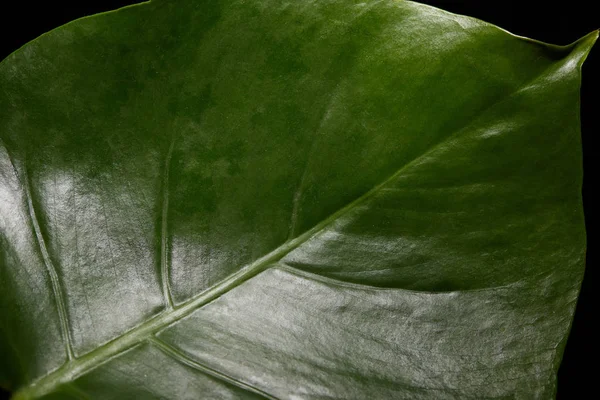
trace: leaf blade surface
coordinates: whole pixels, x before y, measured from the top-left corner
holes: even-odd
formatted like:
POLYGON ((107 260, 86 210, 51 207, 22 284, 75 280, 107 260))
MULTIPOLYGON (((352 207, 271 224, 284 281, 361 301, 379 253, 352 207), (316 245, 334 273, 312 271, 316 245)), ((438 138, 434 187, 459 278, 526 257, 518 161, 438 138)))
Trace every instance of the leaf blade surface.
MULTIPOLYGON (((303 6, 272 2, 185 4, 154 2, 74 22, 36 40, 1 63, 2 119, 3 227, 3 308, 4 332, 2 379, 15 388, 35 381, 20 393, 25 398, 61 389, 76 396, 109 397, 104 390, 144 397, 166 395, 139 378, 144 364, 165 364, 165 355, 184 371, 173 376, 199 375, 216 397, 257 396, 320 398, 407 397, 500 396, 550 397, 581 279, 585 243, 580 196, 581 174, 578 111, 579 68, 597 33, 564 48, 518 38, 482 22, 408 2, 324 2, 303 6), (480 336, 470 349, 482 358, 465 355, 473 335, 480 336), (270 334, 246 328, 258 320, 270 334), (119 382, 112 370, 131 376, 119 382)), ((189 389, 171 395, 185 398, 189 389)))

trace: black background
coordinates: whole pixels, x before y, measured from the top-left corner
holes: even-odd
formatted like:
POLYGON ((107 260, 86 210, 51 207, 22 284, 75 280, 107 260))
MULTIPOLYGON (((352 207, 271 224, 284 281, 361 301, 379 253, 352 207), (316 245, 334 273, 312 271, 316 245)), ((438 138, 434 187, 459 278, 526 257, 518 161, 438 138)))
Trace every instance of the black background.
MULTIPOLYGON (((596 350, 591 338, 598 332, 592 328, 592 287, 597 281, 596 266, 599 252, 593 246, 598 227, 594 222, 597 216, 592 189, 596 176, 592 171, 594 160, 592 135, 600 132, 599 109, 594 100, 599 95, 600 47, 599 42, 583 67, 582 104, 581 112, 584 161, 584 182, 583 193, 588 241, 587 267, 574 321, 558 377, 558 400, 588 398, 595 390, 596 372, 586 363, 587 359, 594 365, 592 350, 596 350)), ((472 16, 497 25, 513 33, 556 44, 567 44, 600 27, 600 15, 594 10, 596 2, 587 0, 558 2, 553 7, 552 2, 496 0, 421 0, 420 2, 438 7, 456 13, 472 16)), ((1 59, 39 35, 76 18, 136 3, 136 1, 116 0, 88 0, 77 2, 69 0, 56 0, 47 2, 31 1, 0 5, 1 59)), ((8 394, 0 392, 0 399, 8 398, 8 394)))

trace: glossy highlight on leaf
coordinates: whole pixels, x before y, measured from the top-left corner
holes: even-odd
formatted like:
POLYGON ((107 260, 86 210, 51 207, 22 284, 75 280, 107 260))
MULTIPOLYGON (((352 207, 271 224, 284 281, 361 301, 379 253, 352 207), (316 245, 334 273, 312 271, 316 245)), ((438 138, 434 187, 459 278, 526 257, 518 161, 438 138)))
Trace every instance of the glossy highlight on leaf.
POLYGON ((487 23, 405 0, 357 1, 209 0, 153 1, 71 22, 32 41, 0 62, 0 386, 13 390, 15 399, 408 399, 553 398, 557 372, 575 308, 585 261, 579 109, 581 66, 598 36, 597 31, 565 47, 516 36, 487 23))

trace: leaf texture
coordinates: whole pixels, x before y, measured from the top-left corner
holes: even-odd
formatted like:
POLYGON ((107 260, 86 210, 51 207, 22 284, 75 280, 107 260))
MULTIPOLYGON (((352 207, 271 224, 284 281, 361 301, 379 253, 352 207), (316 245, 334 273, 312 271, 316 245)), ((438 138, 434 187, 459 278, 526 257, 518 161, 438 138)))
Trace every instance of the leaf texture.
POLYGON ((568 46, 555 46, 512 35, 492 25, 408 1, 284 1, 280 0, 162 1, 158 0, 74 21, 34 40, 0 63, 0 384, 15 391, 15 399, 247 399, 358 399, 553 398, 558 370, 583 275, 585 242, 581 194, 581 150, 579 126, 580 67, 598 36, 597 31, 568 46))

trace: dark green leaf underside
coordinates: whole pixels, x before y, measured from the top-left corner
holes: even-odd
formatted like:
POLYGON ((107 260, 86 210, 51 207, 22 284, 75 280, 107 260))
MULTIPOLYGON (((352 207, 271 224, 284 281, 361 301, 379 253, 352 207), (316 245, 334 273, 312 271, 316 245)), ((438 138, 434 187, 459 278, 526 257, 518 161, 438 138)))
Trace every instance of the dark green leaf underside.
POLYGON ((581 151, 578 114, 581 64, 598 36, 597 31, 568 46, 554 46, 515 36, 486 23, 406 1, 194 1, 155 1, 75 21, 40 37, 0 63, 0 384, 16 392, 15 398, 75 399, 110 398, 236 399, 545 398, 554 396, 558 369, 583 274, 585 245, 581 198, 581 151))

